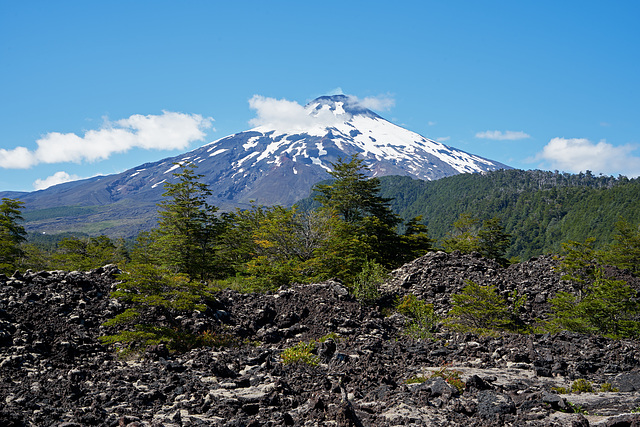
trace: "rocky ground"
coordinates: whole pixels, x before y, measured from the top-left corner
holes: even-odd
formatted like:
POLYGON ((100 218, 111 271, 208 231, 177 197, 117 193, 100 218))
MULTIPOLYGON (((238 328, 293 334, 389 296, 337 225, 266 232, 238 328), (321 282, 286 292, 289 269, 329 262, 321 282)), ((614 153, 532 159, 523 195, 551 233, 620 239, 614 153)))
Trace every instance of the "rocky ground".
MULTIPOLYGON (((122 304, 110 298, 118 268, 109 266, 89 272, 28 272, 8 278, 0 275, 0 426, 263 426, 368 425, 483 426, 640 426, 640 342, 566 333, 491 337, 439 331, 433 339, 413 340, 404 334, 406 318, 383 307, 361 306, 338 281, 293 287, 266 294, 242 294, 229 290, 222 291, 207 312, 184 315, 181 323, 191 330, 233 338, 236 344, 228 347, 202 348, 172 355, 163 346, 151 347, 140 357, 121 359, 96 339, 107 331, 99 325, 123 310, 122 304), (282 363, 282 352, 300 342, 316 342, 317 365, 282 363), (597 386, 609 382, 620 391, 557 395, 551 387, 568 387, 577 379, 585 379, 597 386), (454 372, 462 381, 444 380, 454 372)), ((430 253, 395 271, 383 288, 386 301, 410 292, 434 304, 437 312, 446 312, 451 294, 460 290, 468 280, 494 285, 507 296, 515 289, 527 295, 526 320, 544 319, 549 308, 548 301, 557 291, 571 289, 554 270, 556 260, 546 256, 506 268, 474 255, 430 253)), ((639 284, 630 278, 630 284, 640 290, 639 284)))

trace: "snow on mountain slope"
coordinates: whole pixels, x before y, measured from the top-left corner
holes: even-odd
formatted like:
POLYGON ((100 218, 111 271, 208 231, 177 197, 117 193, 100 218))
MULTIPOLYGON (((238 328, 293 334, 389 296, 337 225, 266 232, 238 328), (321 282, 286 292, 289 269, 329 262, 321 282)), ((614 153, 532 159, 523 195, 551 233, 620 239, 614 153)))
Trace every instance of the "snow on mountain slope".
MULTIPOLYGON (((427 180, 432 180, 461 173, 471 173, 510 168, 505 165, 471 154, 429 139, 394 124, 360 105, 347 95, 319 97, 303 108, 297 105, 299 116, 289 119, 280 114, 280 120, 263 120, 252 129, 222 138, 184 154, 139 166, 119 174, 58 185, 20 198, 29 201, 27 209, 33 210, 62 206, 94 206, 125 203, 136 208, 136 222, 146 215, 154 215, 164 189, 163 183, 175 179, 172 175, 178 167, 175 163, 193 162, 197 167, 196 173, 203 175, 202 181, 208 185, 213 194, 211 203, 224 210, 249 206, 250 202, 267 205, 279 204, 287 206, 308 196, 314 184, 330 177, 331 165, 339 159, 358 154, 371 169, 374 176, 393 175, 404 175, 427 180)), ((128 214, 121 209, 117 212, 120 218, 128 214)))

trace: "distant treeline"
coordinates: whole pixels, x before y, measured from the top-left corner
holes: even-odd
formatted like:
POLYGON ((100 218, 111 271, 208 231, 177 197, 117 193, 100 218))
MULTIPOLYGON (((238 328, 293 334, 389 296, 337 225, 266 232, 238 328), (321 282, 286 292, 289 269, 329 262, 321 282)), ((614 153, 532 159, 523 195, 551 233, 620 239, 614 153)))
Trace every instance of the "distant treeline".
POLYGON ((421 215, 423 224, 427 226, 430 237, 440 241, 451 231, 453 223, 463 214, 469 214, 482 221, 498 217, 506 233, 511 234, 511 243, 504 254, 508 258, 519 257, 522 261, 541 254, 560 252, 562 241, 584 241, 588 238, 595 238, 594 247, 601 248, 613 241, 617 221, 624 220, 632 224, 640 224, 640 180, 623 177, 597 176, 589 173, 572 174, 544 171, 501 170, 484 174, 462 174, 434 181, 422 181, 406 177, 392 176, 380 178, 380 196, 392 199, 389 206, 401 217, 406 219, 421 215))

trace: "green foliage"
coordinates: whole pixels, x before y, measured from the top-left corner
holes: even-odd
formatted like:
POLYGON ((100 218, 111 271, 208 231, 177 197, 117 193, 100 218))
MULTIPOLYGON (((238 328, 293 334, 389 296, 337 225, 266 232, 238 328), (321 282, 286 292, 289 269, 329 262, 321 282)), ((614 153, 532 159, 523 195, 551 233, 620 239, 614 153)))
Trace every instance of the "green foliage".
POLYGON ((572 393, 589 393, 594 391, 593 386, 593 385, 590 381, 583 379, 578 379, 574 381, 573 382, 570 389, 572 393))
POLYGON ((509 306, 506 300, 497 294, 495 286, 482 286, 470 281, 468 281, 461 293, 452 295, 452 306, 445 321, 445 325, 455 330, 464 331, 471 331, 483 334, 489 334, 506 330, 512 330, 516 328, 512 317, 513 311, 509 306))
MULTIPOLYGON (((413 221, 404 236, 398 234, 397 227, 402 221, 390 208, 390 199, 379 196, 380 184, 379 179, 366 177, 370 170, 355 154, 348 163, 342 159, 333 164, 333 171, 329 173, 336 179, 331 184, 319 184, 314 187, 315 199, 322 205, 321 209, 337 216, 345 224, 337 228, 336 239, 332 247, 339 249, 341 254, 354 261, 345 273, 352 277, 358 272, 351 269, 369 258, 388 268, 394 268, 406 261, 406 256, 428 250, 432 243, 426 235, 426 228, 417 226, 417 221, 413 221)), ((338 261, 337 257, 332 261, 338 261)))
POLYGON ((426 382, 427 378, 423 376, 415 376, 405 380, 405 384, 409 384, 422 383, 426 382))
POLYGON ((610 383, 604 383, 600 386, 599 391, 602 392, 618 392, 619 390, 619 389, 615 387, 610 383))
POLYGON ((560 292, 551 300, 552 308, 552 319, 549 325, 549 330, 565 329, 576 332, 596 334, 614 338, 630 338, 640 336, 640 303, 637 298, 637 292, 623 281, 606 278, 602 269, 598 268, 594 271, 595 280, 585 290, 582 295, 574 295, 564 292, 560 292))
POLYGON ((510 243, 511 236, 504 231, 500 219, 496 217, 483 221, 481 226, 479 219, 468 213, 463 213, 453 224, 453 230, 448 233, 446 238, 442 242, 444 249, 449 252, 456 250, 466 253, 478 252, 488 258, 494 259, 504 265, 508 264, 505 255, 510 243))
POLYGON ((613 239, 615 222, 620 218, 625 218, 630 224, 640 224, 640 179, 617 178, 587 174, 572 174, 543 171, 502 170, 481 174, 463 174, 431 181, 422 181, 404 177, 380 177, 381 197, 393 198, 390 207, 405 220, 419 215, 423 216, 423 224, 428 227, 431 237, 441 240, 451 231, 451 224, 464 213, 474 213, 481 221, 500 216, 505 233, 513 236, 504 256, 507 260, 516 257, 524 260, 546 253, 557 253, 560 249, 560 242, 571 240, 583 241, 588 237, 595 237, 594 248, 601 249, 613 239))
POLYGON ((84 271, 101 267, 107 264, 117 264, 123 267, 128 260, 128 254, 126 250, 124 241, 121 239, 114 243, 109 237, 103 235, 98 237, 82 238, 70 237, 64 238, 59 242, 56 251, 51 257, 52 264, 53 268, 70 271, 71 270, 77 270, 84 271))
POLYGON ((432 304, 428 304, 422 300, 418 299, 414 294, 408 294, 397 301, 395 307, 398 312, 408 317, 410 321, 405 330, 405 334, 414 339, 423 339, 432 338, 435 329, 440 320, 434 311, 432 304))
POLYGON ((106 322, 103 326, 124 328, 119 333, 102 337, 103 343, 114 343, 119 342, 128 344, 131 350, 136 351, 152 344, 165 343, 172 349, 181 350, 197 341, 191 334, 183 330, 181 324, 176 318, 178 313, 207 310, 206 302, 213 300, 213 295, 201 283, 189 281, 185 274, 172 274, 168 270, 146 264, 129 265, 129 271, 120 275, 116 291, 112 292, 113 297, 129 303, 132 307, 106 322))
POLYGON ((461 380, 462 371, 448 369, 447 367, 442 367, 432 373, 429 378, 440 377, 444 379, 447 383, 455 388, 459 393, 463 393, 465 389, 466 384, 461 380))
POLYGON ((155 253, 154 257, 160 265, 170 268, 176 272, 187 274, 190 278, 203 280, 208 278, 215 272, 213 255, 218 235, 222 232, 223 222, 215 214, 218 208, 208 205, 207 200, 211 193, 206 184, 199 182, 203 175, 194 174, 193 165, 184 163, 178 164, 180 171, 173 174, 177 182, 165 182, 164 200, 160 204, 158 227, 153 232, 151 247, 155 253))
POLYGON ((593 279, 596 268, 601 264, 599 256, 593 248, 594 238, 588 238, 583 242, 571 241, 562 243, 563 255, 558 266, 558 271, 563 272, 562 280, 569 280, 581 285, 584 285, 593 279))
POLYGON ((567 401, 567 405, 571 408, 571 412, 585 415, 589 415, 588 411, 585 410, 584 407, 578 404, 576 404, 567 401))
POLYGON ((283 364, 304 364, 312 366, 318 366, 320 359, 314 352, 316 350, 316 346, 315 342, 300 342, 292 347, 286 348, 281 354, 281 359, 283 364))
POLYGON ((20 224, 23 220, 21 214, 21 210, 24 204, 23 202, 17 200, 6 198, 2 198, 2 203, 0 203, 0 273, 12 274, 15 271, 21 259, 24 255, 24 251, 21 247, 21 243, 26 241, 26 233, 24 227, 20 224))
POLYGON ((342 337, 338 334, 334 332, 331 332, 319 338, 318 341, 319 343, 323 343, 328 340, 330 339, 337 343, 342 341, 342 337))
POLYGON ((605 260, 608 264, 616 266, 620 268, 629 270, 633 275, 640 276, 640 222, 635 226, 625 220, 621 220, 616 223, 616 233, 614 236, 614 242, 608 249, 604 255, 605 260))
POLYGON ((357 275, 351 290, 354 297, 360 302, 364 304, 374 304, 380 297, 379 286, 383 284, 388 277, 386 270, 383 266, 371 260, 366 260, 364 264, 361 272, 357 275))
POLYGON ((442 242, 444 248, 448 253, 457 250, 463 253, 479 252, 480 247, 478 233, 480 220, 469 213, 463 213, 453 224, 453 229, 442 242))
POLYGON ((558 394, 568 394, 569 392, 569 390, 565 387, 560 387, 562 386, 555 387, 555 386, 550 389, 558 394))

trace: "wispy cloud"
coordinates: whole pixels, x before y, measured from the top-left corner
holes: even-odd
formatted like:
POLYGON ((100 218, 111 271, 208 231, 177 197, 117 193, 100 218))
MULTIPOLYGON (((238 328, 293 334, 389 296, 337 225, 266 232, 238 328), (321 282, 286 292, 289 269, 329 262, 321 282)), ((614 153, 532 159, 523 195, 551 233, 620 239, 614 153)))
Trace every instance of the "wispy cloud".
POLYGON ((344 121, 344 117, 340 118, 328 110, 321 110, 312 116, 303 106, 296 102, 283 99, 278 99, 266 97, 259 95, 254 95, 249 101, 250 108, 256 110, 257 116, 249 121, 250 125, 257 127, 264 126, 274 129, 285 131, 301 131, 319 127, 324 128, 324 127, 333 126, 344 121))
POLYGON ((82 137, 72 133, 51 132, 36 141, 38 148, 32 151, 24 147, 18 147, 8 150, 0 148, 0 168, 26 169, 41 163, 84 162, 93 162, 106 159, 115 153, 122 153, 134 148, 165 150, 187 148, 191 142, 202 140, 206 137, 205 129, 211 128, 213 120, 196 114, 187 114, 163 111, 163 115, 135 115, 114 122, 106 121, 100 129, 86 131, 82 137))
POLYGON ((392 108, 395 104, 395 100, 389 95, 383 95, 372 97, 366 97, 362 99, 352 95, 348 95, 351 102, 360 106, 366 108, 373 110, 382 111, 387 111, 392 108))
POLYGON ((637 145, 628 144, 619 146, 615 146, 603 140, 597 143, 581 138, 568 139, 562 138, 553 138, 534 159, 549 162, 552 168, 575 173, 589 170, 593 172, 614 175, 622 174, 631 177, 640 176, 640 156, 632 154, 638 149, 637 145))
MULTIPOLYGON (((328 109, 314 110, 313 113, 297 102, 284 99, 276 99, 255 94, 249 101, 250 108, 256 110, 256 117, 249 121, 250 125, 256 127, 264 126, 286 132, 305 131, 324 128, 334 126, 350 119, 349 114, 338 116, 328 109)), ((349 104, 380 111, 391 108, 396 102, 390 97, 386 96, 360 98, 347 94, 349 104)))
POLYGON ((505 132, 495 130, 493 131, 488 130, 490 131, 485 131, 476 133, 475 137, 477 138, 495 140, 518 140, 530 138, 531 136, 524 132, 520 131, 503 131, 505 132))
POLYGON ((450 136, 446 136, 444 137, 440 137, 436 138, 436 141, 441 142, 446 142, 450 140, 451 138, 450 136))
POLYGON ((78 180, 82 177, 73 174, 69 174, 63 171, 60 171, 55 173, 55 174, 43 179, 37 179, 33 184, 34 190, 42 190, 55 185, 63 183, 78 180))

